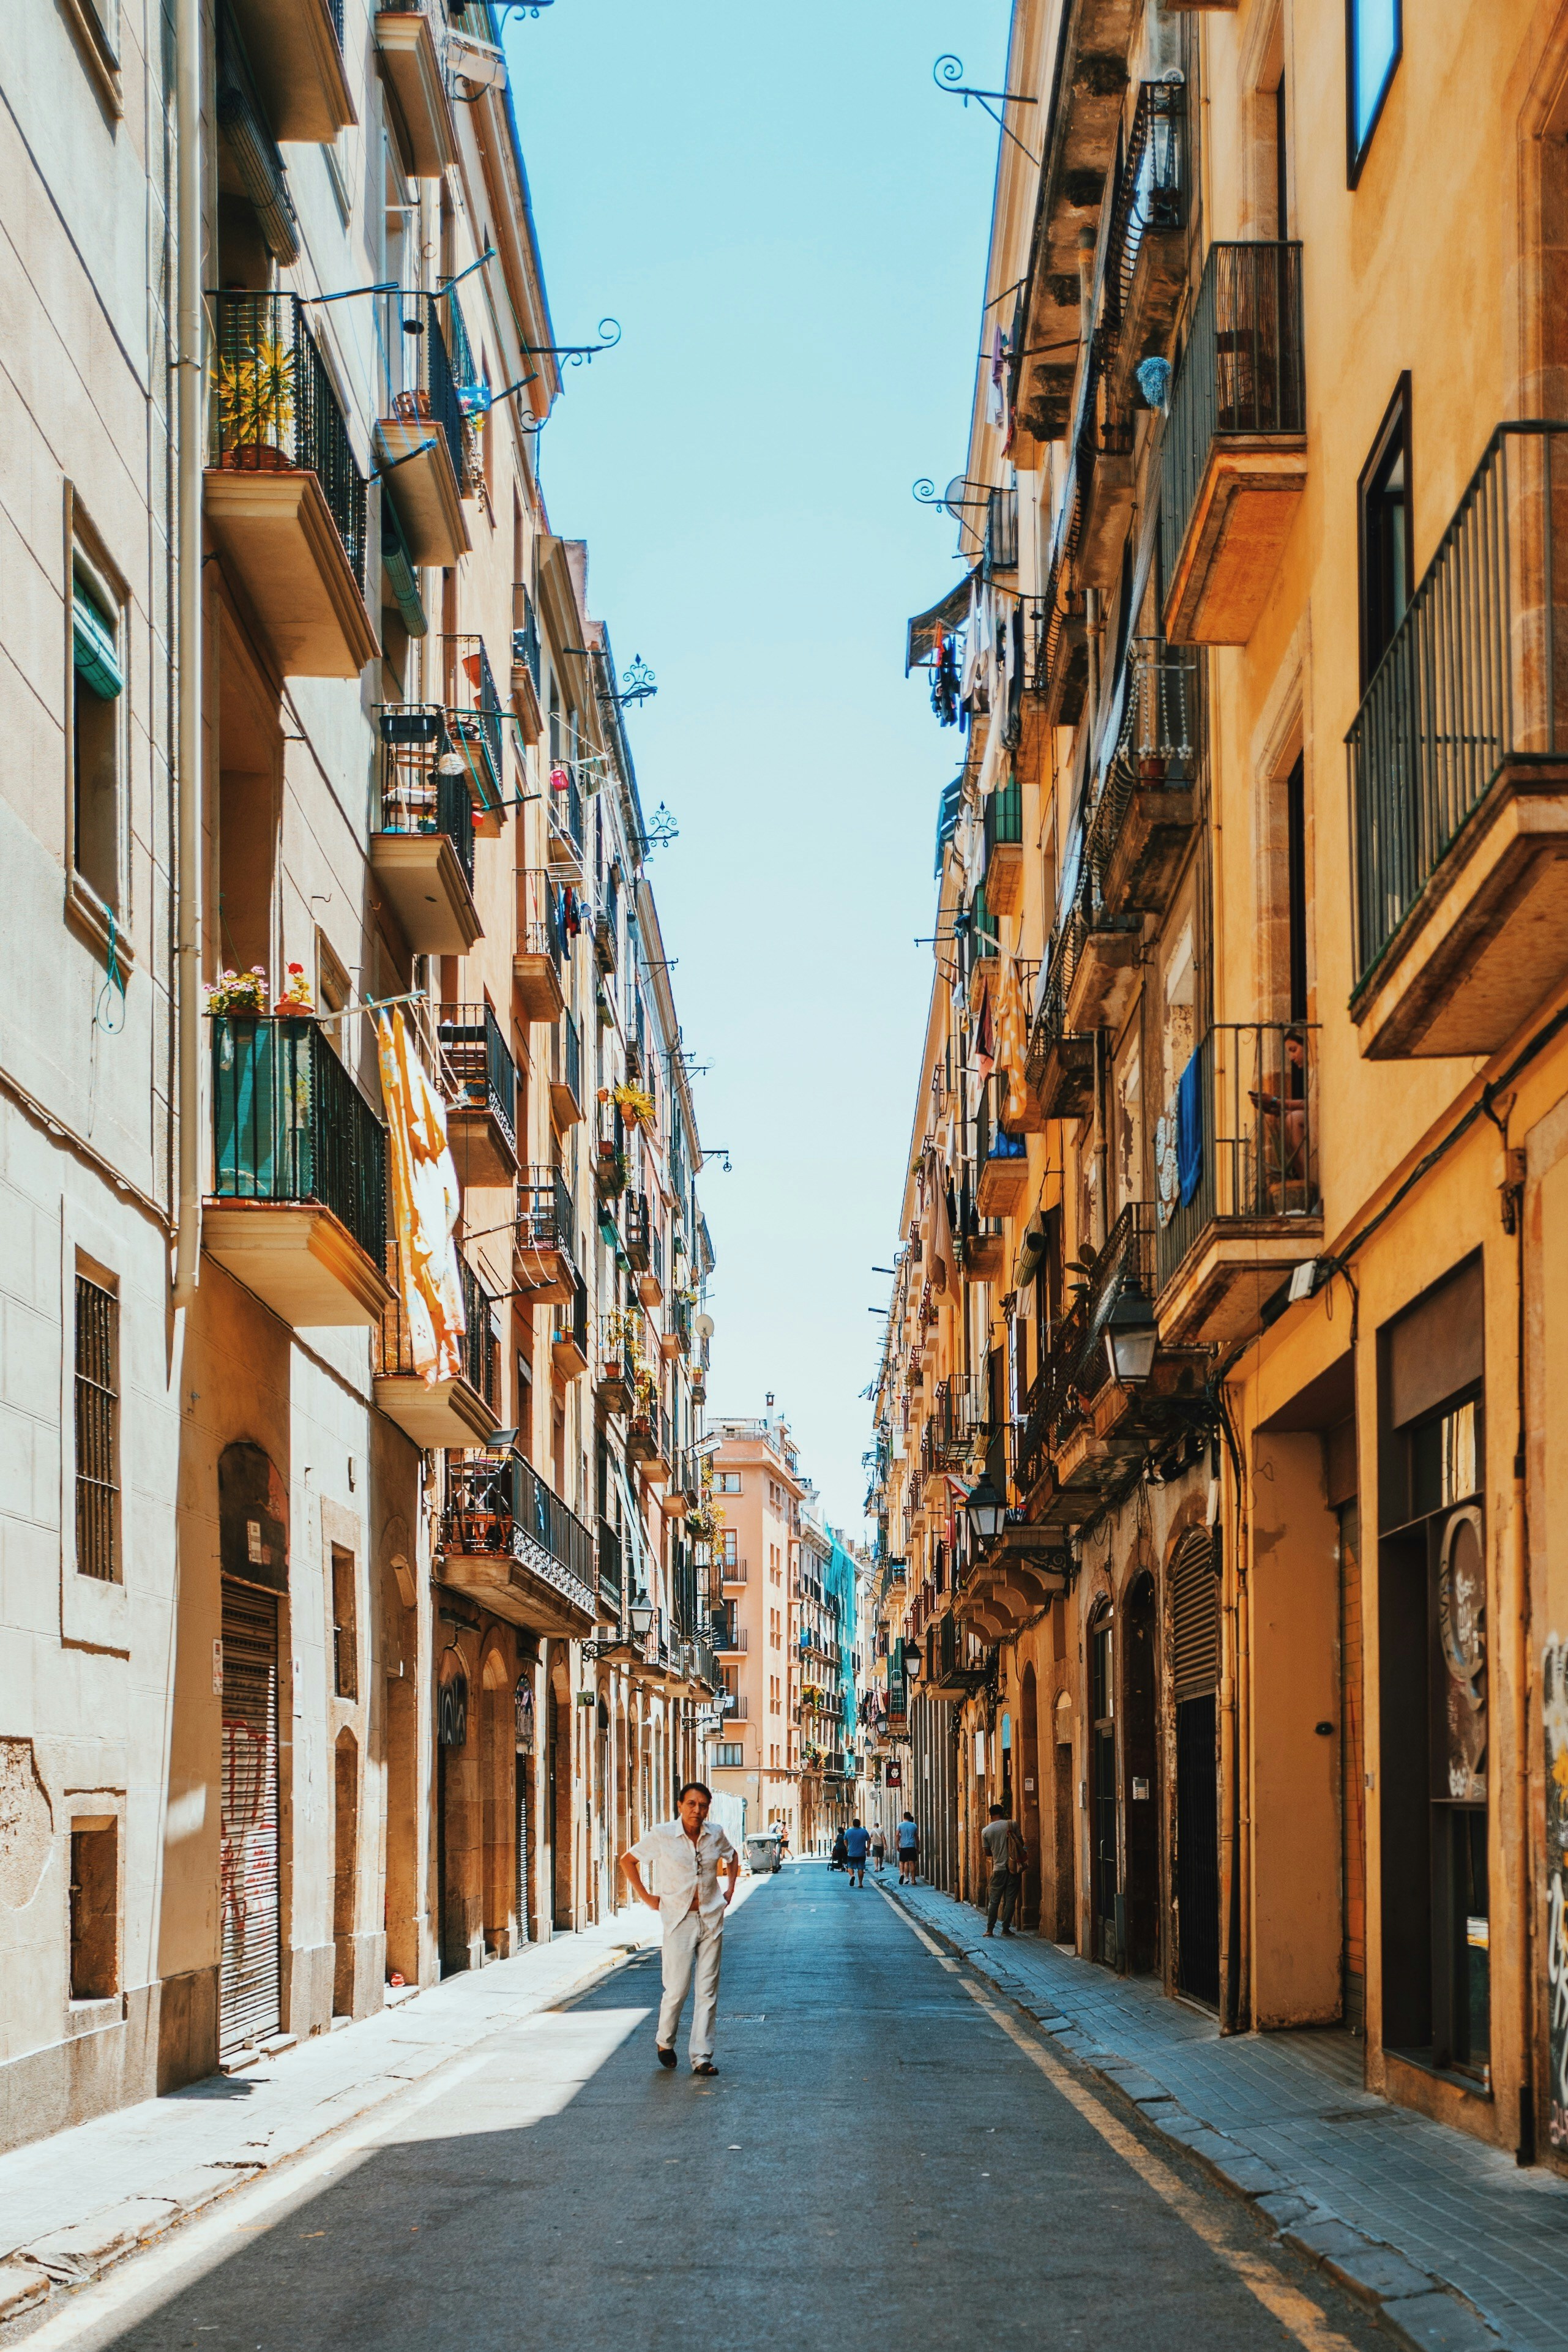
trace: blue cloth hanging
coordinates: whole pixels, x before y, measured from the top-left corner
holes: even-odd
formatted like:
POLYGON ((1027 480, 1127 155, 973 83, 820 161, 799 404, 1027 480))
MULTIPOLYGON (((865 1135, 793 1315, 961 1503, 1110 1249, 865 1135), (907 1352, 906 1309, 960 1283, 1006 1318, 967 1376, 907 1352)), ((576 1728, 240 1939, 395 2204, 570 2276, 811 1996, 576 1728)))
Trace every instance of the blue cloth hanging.
POLYGON ((1203 1134, 1201 1070, 1202 1046, 1194 1052, 1178 1082, 1176 1103, 1176 1154, 1180 1204, 1186 1208, 1195 1196, 1203 1173, 1203 1134))

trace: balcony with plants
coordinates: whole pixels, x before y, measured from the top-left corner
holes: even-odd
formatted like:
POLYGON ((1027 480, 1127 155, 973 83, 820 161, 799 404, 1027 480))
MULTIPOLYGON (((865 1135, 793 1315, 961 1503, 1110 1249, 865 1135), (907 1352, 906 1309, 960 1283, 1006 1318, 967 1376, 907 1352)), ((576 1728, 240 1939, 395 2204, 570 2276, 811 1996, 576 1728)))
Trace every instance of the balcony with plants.
POLYGON ((465 1319, 461 1372, 430 1381, 416 1360, 397 1244, 388 1244, 386 1272, 395 1295, 379 1325, 374 1381, 375 1405, 423 1449, 464 1449, 489 1444, 498 1426, 498 1341, 492 1300, 481 1279, 461 1251, 458 1256, 465 1319))
POLYGON ((577 1226, 571 1192, 562 1167, 533 1165, 520 1171, 514 1251, 514 1284, 534 1304, 566 1304, 572 1300, 577 1271, 577 1226))
POLYGON ((212 443, 205 483, 205 511, 216 548, 255 615, 284 677, 356 677, 380 647, 366 604, 367 489, 325 360, 307 321, 305 302, 293 294, 225 291, 212 295, 212 443))
POLYGON ((462 1186, 510 1187, 517 1174, 517 1068, 492 1006, 487 1002, 477 1004, 443 1004, 437 1026, 443 1081, 448 1095, 447 1138, 462 1186))
POLYGON ((380 385, 377 431, 383 453, 384 484, 396 509, 403 537, 412 561, 422 566, 452 566, 471 549, 461 489, 465 458, 465 425, 442 323, 451 306, 447 298, 398 290, 374 298, 380 385))
POLYGON ((473 895, 474 858, 473 804, 461 758, 452 746, 439 705, 395 704, 379 706, 378 807, 369 848, 372 870, 414 954, 465 956, 483 934, 473 895))
POLYGON ((204 1248, 293 1328, 379 1324, 392 1296, 384 1272, 386 1246, 386 1144, 384 1126, 310 1010, 301 972, 291 973, 292 1010, 268 1011, 264 974, 228 975, 209 992, 212 1121, 212 1173, 202 1222, 204 1248))
POLYGON ((504 826, 508 789, 504 757, 504 715, 482 636, 470 633, 447 635, 441 639, 446 679, 446 726, 454 746, 463 758, 474 799, 476 830, 493 838, 504 826))
POLYGON ((552 1319, 551 1340, 552 1369, 561 1378, 571 1380, 587 1370, 590 1353, 590 1318, 586 1281, 580 1269, 574 1266, 570 1298, 559 1303, 552 1319))
POLYGON ((1250 1325, 1265 1303, 1321 1244, 1323 1227, 1319 1177, 1320 1093, 1315 1025, 1292 1023, 1213 1025, 1186 1064, 1157 1127, 1154 1144, 1160 1322, 1163 1339, 1185 1345, 1227 1342, 1250 1325))
POLYGON ((1568 975, 1568 865, 1559 852, 1568 816, 1568 426, 1524 421, 1498 426, 1372 678, 1347 738, 1352 819, 1354 985, 1350 1003, 1363 1054, 1373 1058, 1495 1054, 1568 975))
POLYGON ((344 57, 344 0, 230 0, 251 73, 275 137, 281 141, 329 144, 357 122, 344 57))
POLYGON ((584 822, 583 794, 579 780, 571 764, 560 762, 551 765, 546 788, 547 854, 552 869, 576 888, 582 888, 585 878, 584 822))
POLYGON ((1247 642, 1265 604, 1306 484, 1306 417, 1300 245, 1290 242, 1212 244, 1171 393, 1162 451, 1161 557, 1165 635, 1173 643, 1239 645, 1247 642))
POLYGON ((641 1317, 617 1308, 600 1315, 595 1379, 595 1398, 607 1414, 622 1418, 630 1412, 643 1367, 641 1352, 641 1317))
POLYGON ((446 29, 444 0, 380 0, 373 17, 384 83, 391 87, 394 116, 415 177, 438 179, 458 159, 456 133, 447 86, 443 54, 446 29))
POLYGON ((603 1617, 594 1535, 520 1453, 512 1452, 464 1462, 448 1461, 438 1572, 444 1582, 468 1594, 507 1621, 534 1633, 581 1640, 603 1617))
POLYGON ((563 975, 564 944, 562 894, 553 876, 546 869, 532 868, 519 875, 518 939, 513 965, 514 991, 521 1018, 531 1024, 552 1024, 560 1021, 565 1006, 563 975))
POLYGON ((1195 648, 1170 646, 1156 639, 1133 639, 1129 646, 1123 675, 1121 728, 1090 809, 1084 853, 1104 915, 1113 920, 1167 908, 1194 835, 1194 793, 1199 757, 1199 657, 1195 648))
POLYGON ((626 1448, 628 1462, 637 1464, 648 1486, 663 1486, 668 1480, 673 1447, 668 1413, 659 1399, 657 1378, 651 1368, 639 1361, 635 1364, 632 1393, 627 1416, 626 1448))

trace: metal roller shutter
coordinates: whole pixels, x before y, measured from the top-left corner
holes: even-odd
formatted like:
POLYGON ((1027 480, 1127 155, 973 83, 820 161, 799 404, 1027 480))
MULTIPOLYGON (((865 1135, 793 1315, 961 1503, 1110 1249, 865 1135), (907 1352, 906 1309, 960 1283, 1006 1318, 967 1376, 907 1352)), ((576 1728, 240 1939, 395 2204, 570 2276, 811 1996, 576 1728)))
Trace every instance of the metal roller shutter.
POLYGON ((226 1580, 223 1587, 222 1837, 221 1857, 222 1943, 219 2051, 226 2052, 279 2032, 279 1885, 278 1759, 278 1603, 271 1594, 226 1580))
POLYGON ((1219 1587, 1213 1569, 1214 1550, 1212 1534, 1207 1528, 1190 1529, 1179 1544, 1171 1570, 1175 1696, 1179 1702, 1215 1691, 1218 1677, 1219 1587))

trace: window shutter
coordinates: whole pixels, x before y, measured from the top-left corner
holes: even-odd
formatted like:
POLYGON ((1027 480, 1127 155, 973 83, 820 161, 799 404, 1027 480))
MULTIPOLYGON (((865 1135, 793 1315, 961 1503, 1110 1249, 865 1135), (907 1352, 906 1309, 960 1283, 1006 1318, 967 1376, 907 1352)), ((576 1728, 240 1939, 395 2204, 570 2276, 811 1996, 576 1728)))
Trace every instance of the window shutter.
POLYGON ((122 692, 124 681, 114 626, 87 594, 79 580, 73 583, 73 651, 75 667, 86 686, 101 699, 111 700, 122 692))

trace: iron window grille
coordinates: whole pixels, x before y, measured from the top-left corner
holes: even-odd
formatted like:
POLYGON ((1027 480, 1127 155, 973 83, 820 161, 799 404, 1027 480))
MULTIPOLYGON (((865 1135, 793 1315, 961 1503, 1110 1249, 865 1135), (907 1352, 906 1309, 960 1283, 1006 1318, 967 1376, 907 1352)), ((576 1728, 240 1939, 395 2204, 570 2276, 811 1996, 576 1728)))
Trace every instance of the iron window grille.
POLYGON ((79 1273, 75 1281, 75 1404, 77 1562, 78 1571, 103 1581, 117 1580, 120 1492, 118 1434, 118 1298, 114 1293, 79 1273))

